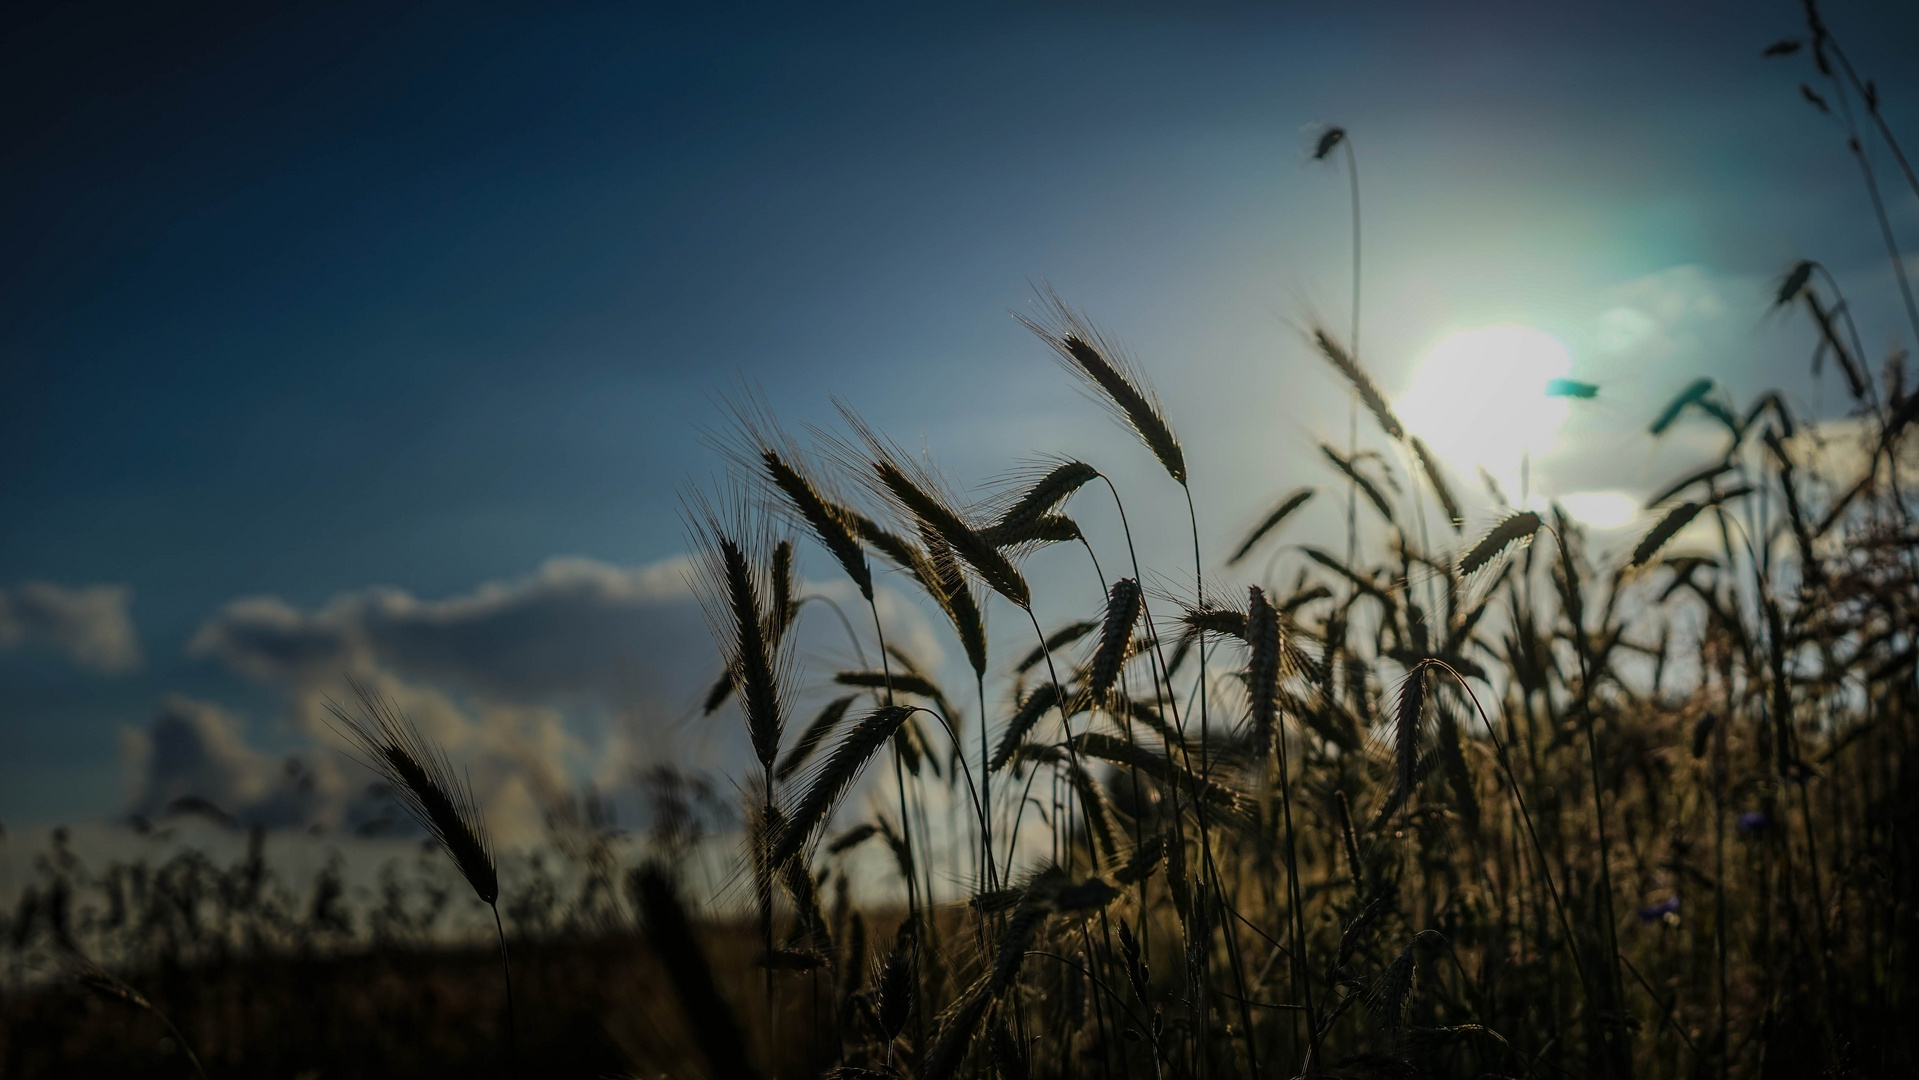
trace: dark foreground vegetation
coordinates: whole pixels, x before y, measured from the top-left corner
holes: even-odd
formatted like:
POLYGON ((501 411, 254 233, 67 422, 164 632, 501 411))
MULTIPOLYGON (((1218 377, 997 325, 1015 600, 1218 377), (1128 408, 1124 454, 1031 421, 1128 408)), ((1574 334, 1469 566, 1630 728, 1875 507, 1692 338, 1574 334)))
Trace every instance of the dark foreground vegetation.
MULTIPOLYGON (((447 769, 368 693, 349 715, 358 744, 453 857, 469 899, 501 904, 514 928, 511 1009, 496 951, 439 952, 361 912, 359 935, 324 949, 299 943, 325 898, 303 898, 270 949, 222 929, 213 948, 184 930, 230 909, 249 872, 211 868, 197 892, 147 890, 121 910, 105 880, 35 892, 10 919, 11 942, 72 974, 0 1005, 8 1075, 187 1074, 182 1036, 212 1075, 577 1075, 946 1077, 1899 1076, 1918 1068, 1919 722, 1919 544, 1909 486, 1919 405, 1898 357, 1867 357, 1834 278, 1810 261, 1784 269, 1774 301, 1815 328, 1815 366, 1846 387, 1848 418, 1814 425, 1777 393, 1742 401, 1700 379, 1649 422, 1648 438, 1698 424, 1721 446, 1665 491, 1633 551, 1605 556, 1555 507, 1508 507, 1477 527, 1460 520, 1457 478, 1401 425, 1341 337, 1311 333, 1378 437, 1322 450, 1335 475, 1326 490, 1285 493, 1222 565, 1206 563, 1196 525, 1191 563, 1140 567, 1129 534, 1086 536, 1071 514, 1088 499, 1160 516, 1193 512, 1180 430, 1121 351, 1050 294, 1030 327, 1164 468, 1152 490, 1120 490, 1092 463, 1055 458, 987 499, 959 498, 928 465, 849 412, 845 432, 802 447, 747 393, 722 444, 737 474, 726 491, 689 496, 687 514, 727 672, 707 708, 735 700, 760 766, 739 784, 744 917, 721 925, 687 909, 673 813, 642 866, 585 859, 567 919, 528 922, 500 892, 481 817, 447 769), (872 601, 876 580, 919 591, 945 618, 974 678, 954 687, 879 639, 877 611, 859 634, 871 668, 836 674, 834 702, 817 715, 790 716, 791 625, 806 595, 793 570, 799 543, 872 601), (1314 497, 1347 507, 1346 535, 1269 560, 1289 515, 1314 497), (859 907, 852 859, 879 852, 904 905, 859 907), (1046 627, 1031 616, 1035 595, 1073 598, 1084 618, 1046 627), (1082 553, 1051 580, 1027 575, 1028 556, 1058 544, 1082 553), (113 976, 82 958, 103 935, 132 934, 113 976), (875 794, 864 814, 834 812, 865 778, 875 794), (972 887, 958 900, 935 878, 951 865, 972 887)), ((1901 265, 1884 200, 1919 190, 1861 80, 1810 9, 1807 34, 1768 52, 1808 66, 1807 104, 1831 115, 1863 167, 1868 140, 1895 162, 1886 191, 1866 169, 1890 259, 1901 265)), ((1316 149, 1355 164, 1343 132, 1329 131, 1316 149)))
MULTIPOLYGON (((496 954, 489 948, 466 951, 418 947, 382 949, 330 957, 260 956, 146 970, 134 977, 142 997, 176 1022, 210 1077, 498 1077, 510 1074, 498 1032, 505 1003, 496 954)), ((642 1028, 658 1006, 657 971, 647 950, 631 934, 586 942, 531 945, 516 951, 514 971, 522 1052, 540 1065, 528 1074, 590 1077, 625 1074, 661 1037, 642 1028), (635 1027, 620 1030, 620 1017, 635 1027)), ((196 1075, 172 1030, 153 1012, 95 987, 78 984, 17 997, 0 1006, 6 1035, 0 1057, 8 1077, 74 1076, 177 1077, 196 1075)))

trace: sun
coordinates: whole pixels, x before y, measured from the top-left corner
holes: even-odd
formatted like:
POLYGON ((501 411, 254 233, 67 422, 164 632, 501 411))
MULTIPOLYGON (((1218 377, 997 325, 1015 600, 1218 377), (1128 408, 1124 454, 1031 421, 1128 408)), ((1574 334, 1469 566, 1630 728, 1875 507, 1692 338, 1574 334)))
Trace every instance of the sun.
POLYGON ((1596 529, 1605 530, 1622 528, 1637 521, 1641 512, 1638 501, 1624 491, 1591 491, 1567 494, 1557 500, 1572 518, 1596 529))
POLYGON ((1518 500, 1523 463, 1529 455, 1536 460, 1552 449, 1570 409, 1566 398, 1547 395, 1548 383, 1569 375, 1573 363, 1564 342, 1544 331, 1523 325, 1505 324, 1456 332, 1446 337, 1423 358, 1407 391, 1393 405, 1405 425, 1452 467, 1470 471, 1476 466, 1486 468, 1512 499, 1518 500))

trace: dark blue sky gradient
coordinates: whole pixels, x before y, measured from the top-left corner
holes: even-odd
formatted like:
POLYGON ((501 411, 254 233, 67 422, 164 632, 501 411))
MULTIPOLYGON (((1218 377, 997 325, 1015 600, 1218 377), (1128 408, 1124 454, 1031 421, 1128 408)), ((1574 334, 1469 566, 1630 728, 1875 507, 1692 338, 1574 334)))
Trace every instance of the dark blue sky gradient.
MULTIPOLYGON (((1309 445, 1297 426, 1343 427, 1343 401, 1283 324, 1309 308, 1344 320, 1347 222, 1343 174, 1303 162, 1314 122, 1349 124, 1362 157, 1374 367, 1391 389, 1438 333, 1508 318, 1577 338, 1592 296, 1679 265, 1751 284, 1810 254, 1861 280, 1861 314, 1897 314, 1870 290, 1883 255, 1854 172, 1830 126, 1796 97, 1803 64, 1761 62, 1759 48, 1798 29, 1796 4, 1185 5, 1020 4, 923 13, 894 4, 821 11, 628 5, 329 5, 324 9, 66 4, 5 15, 0 62, 0 588, 27 580, 127 583, 148 662, 135 676, 92 676, 30 646, 0 654, 0 821, 106 816, 117 808, 116 730, 144 723, 163 692, 181 690, 272 716, 267 692, 182 649, 197 627, 232 598, 271 593, 303 608, 375 583, 446 597, 570 554, 637 566, 682 549, 674 487, 717 466, 695 431, 736 372, 758 380, 789 419, 824 421, 841 392, 912 446, 923 436, 969 481, 994 474, 1025 450, 1067 449, 1085 438, 1140 467, 1008 316, 1043 278, 1139 347, 1201 462, 1229 460, 1260 425, 1274 454, 1309 445)), ((1919 16, 1910 5, 1833 4, 1830 18, 1862 68, 1878 74, 1895 128, 1919 141, 1919 16)), ((1757 308, 1736 319, 1778 354, 1714 353, 1712 373, 1742 387, 1802 376, 1804 327, 1766 327, 1757 308)), ((1244 494, 1218 483, 1208 525, 1223 534, 1293 475, 1280 468, 1244 494)), ((1610 372, 1654 395, 1686 374, 1610 372)), ((1906 199, 1894 213, 1919 248, 1919 211, 1906 199)), ((290 733, 256 724, 263 745, 291 745, 290 733)))

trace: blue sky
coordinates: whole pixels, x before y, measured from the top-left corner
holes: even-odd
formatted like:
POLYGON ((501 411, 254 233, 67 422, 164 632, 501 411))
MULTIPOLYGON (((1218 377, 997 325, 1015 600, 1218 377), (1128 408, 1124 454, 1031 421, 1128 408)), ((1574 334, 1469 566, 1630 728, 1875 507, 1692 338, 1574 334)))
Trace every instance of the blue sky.
MULTIPOLYGON (((711 655, 666 563, 684 549, 676 489, 720 467, 696 429, 721 418, 712 398, 743 374, 794 424, 829 421, 834 393, 971 484, 1041 450, 1082 453, 1165 505, 1142 526, 1149 551, 1178 552, 1170 493, 1011 318, 1046 280, 1138 351, 1189 444, 1209 547, 1219 550, 1276 491, 1316 478, 1312 440, 1343 431, 1346 399, 1289 325, 1314 313, 1343 326, 1349 273, 1345 173, 1305 159, 1316 124, 1352 129, 1364 187, 1368 363, 1391 393, 1408 386, 1419 357, 1451 331, 1521 321, 1566 340, 1577 373, 1607 387, 1574 452, 1541 464, 1542 485, 1642 492, 1685 462, 1684 448, 1632 441, 1656 404, 1697 373, 1718 376, 1740 395, 1783 383, 1813 410, 1840 399, 1805 376, 1810 330, 1764 313, 1767 283, 1799 257, 1819 257, 1847 281, 1874 356, 1901 330, 1868 206, 1834 128, 1797 97, 1804 63, 1759 60, 1760 48, 1797 30, 1797 4, 978 5, 936 11, 877 5, 822 11, 627 5, 329 5, 326 10, 64 5, 12 14, 0 45, 0 577, 17 629, 0 633, 0 823, 111 818, 197 784, 292 821, 263 791, 279 755, 313 745, 315 696, 362 661, 465 718, 477 749, 552 766, 552 781, 610 774, 691 739, 684 712, 711 655)), ((1833 4, 1829 18, 1861 68, 1878 75, 1894 129, 1919 137, 1919 18, 1905 5, 1833 4)), ((1908 250, 1919 246, 1919 207, 1893 204, 1908 250)))

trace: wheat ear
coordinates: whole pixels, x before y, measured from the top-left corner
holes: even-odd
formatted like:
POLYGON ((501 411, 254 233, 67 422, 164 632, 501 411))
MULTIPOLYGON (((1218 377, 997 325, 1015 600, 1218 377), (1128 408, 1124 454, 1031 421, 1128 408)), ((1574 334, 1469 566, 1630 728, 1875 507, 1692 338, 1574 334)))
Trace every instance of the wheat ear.
POLYGON ((349 684, 361 706, 357 716, 331 701, 326 702, 335 730, 356 748, 363 763, 387 780, 406 811, 432 835, 495 917, 506 994, 510 1070, 517 1071, 517 1032, 508 952, 498 908, 499 888, 497 870, 483 816, 467 781, 456 775, 443 750, 434 745, 414 723, 368 685, 349 678, 349 684))
POLYGON ((1463 527, 1463 518, 1460 507, 1443 476, 1439 461, 1416 435, 1408 439, 1419 465, 1433 487, 1434 493, 1448 516, 1449 523, 1456 534, 1463 527))
POLYGON ((808 761, 819 745, 841 721, 848 709, 859 695, 853 694, 837 698, 828 703, 807 726, 775 770, 774 780, 784 782, 808 761))
POLYGON ((1511 544, 1530 540, 1543 523, 1540 516, 1534 511, 1524 511, 1508 516, 1487 533, 1458 563, 1460 575, 1469 576, 1488 564, 1511 544))
POLYGON ((1405 1009, 1411 993, 1416 968, 1413 944, 1409 944, 1390 964, 1381 978, 1372 997, 1371 1008, 1384 1029, 1391 1035, 1396 1036, 1405 1023, 1405 1009))
POLYGON ((905 517, 919 525, 923 536, 936 536, 955 555, 969 565, 988 586, 1022 608, 1030 604, 1030 589, 1021 574, 1006 556, 966 520, 957 500, 927 465, 917 461, 869 425, 846 405, 838 404, 843 419, 865 447, 864 462, 857 451, 845 446, 838 454, 850 466, 866 471, 875 494, 897 507, 905 517))
POLYGON ((1142 595, 1138 581, 1131 578, 1120 578, 1111 588, 1098 644, 1092 659, 1087 689, 1095 701, 1104 700, 1116 683, 1142 609, 1142 595))
POLYGON ((859 721, 818 767, 807 789, 796 803, 779 835, 774 841, 771 855, 773 864, 778 865, 797 854, 820 826, 824 825, 832 810, 873 756, 917 709, 911 706, 884 706, 873 711, 859 721))
POLYGON ((1418 748, 1424 700, 1424 680, 1426 666, 1423 662, 1415 665, 1402 684, 1396 713, 1394 730, 1396 778, 1401 794, 1410 795, 1417 780, 1418 748))
POLYGON ((1025 489, 1011 504, 994 519, 991 529, 1006 531, 1033 522, 1049 514, 1082 486, 1101 475, 1093 466, 1077 460, 1069 460, 1058 464, 1025 489))
POLYGON ((1043 644, 1035 647, 1014 668, 1015 674, 1023 674, 1044 661, 1047 655, 1080 640, 1102 626, 1103 620, 1082 620, 1066 625, 1047 636, 1043 644))
POLYGON ((1387 498, 1370 479, 1358 471, 1353 458, 1344 455, 1328 444, 1322 443, 1318 446, 1322 453, 1337 469, 1351 480, 1367 497, 1384 519, 1391 525, 1396 519, 1387 498))
POLYGON ((1091 388, 1095 397, 1136 433, 1175 482, 1186 485, 1188 475, 1183 450, 1152 390, 1124 354, 1089 325, 1084 316, 1063 302, 1050 288, 1040 288, 1039 300, 1046 313, 1038 321, 1016 313, 1015 317, 1051 347, 1063 366, 1091 388))
POLYGON ((1634 567, 1642 566, 1653 558, 1664 545, 1681 529, 1691 522, 1706 505, 1698 502, 1686 502, 1674 508, 1644 536, 1635 548, 1630 565, 1634 567))
POLYGON ((1010 525, 996 525, 980 530, 980 537, 996 548, 1017 548, 1022 553, 1047 544, 1078 541, 1085 538, 1077 522, 1063 514, 1047 513, 1030 520, 1010 525))
POLYGON ((1246 636, 1249 644, 1248 689, 1251 700, 1252 732, 1256 747, 1267 747, 1275 731, 1281 651, 1280 629, 1277 612, 1258 586, 1249 587, 1249 604, 1246 619, 1246 636))
POLYGON ((405 809, 441 845, 482 902, 493 905, 500 896, 497 871, 482 814, 468 784, 455 773, 446 754, 378 692, 356 679, 348 682, 359 704, 359 713, 351 713, 332 701, 326 703, 334 729, 352 744, 362 762, 386 780, 405 809))
POLYGON ((1383 431, 1394 440, 1403 439, 1405 429, 1372 379, 1349 353, 1324 330, 1316 329, 1313 333, 1314 343, 1321 354, 1354 388, 1383 431))
POLYGON ((989 762, 989 771, 998 772, 1009 763, 1027 735, 1046 711, 1057 706, 1060 695, 1051 681, 1038 686, 1018 707, 1007 723, 998 746, 989 762))
POLYGON ((751 744, 763 770, 770 773, 777 758, 783 725, 784 693, 775 642, 769 634, 761 598, 767 590, 752 551, 760 548, 743 518, 724 523, 701 498, 688 498, 693 537, 699 548, 697 586, 701 602, 719 642, 725 663, 741 703, 751 744))
POLYGON ((852 525, 855 516, 778 423, 762 395, 748 384, 724 400, 733 418, 733 433, 709 437, 744 475, 760 477, 780 497, 775 501, 810 532, 833 557, 870 602, 873 596, 871 572, 852 525))
POLYGON ((909 1017, 917 993, 918 971, 918 952, 916 935, 907 927, 902 927, 880 968, 875 984, 876 994, 876 1011, 882 1035, 889 1044, 901 1034, 909 1017))
POLYGON ((1291 493, 1277 504, 1246 537, 1227 562, 1229 566, 1237 564, 1264 538, 1293 513, 1314 496, 1314 488, 1302 487, 1291 493))
POLYGON ((1341 839, 1348 865, 1356 890, 1363 892, 1365 884, 1363 866, 1350 807, 1350 801, 1343 789, 1335 792, 1341 839))

